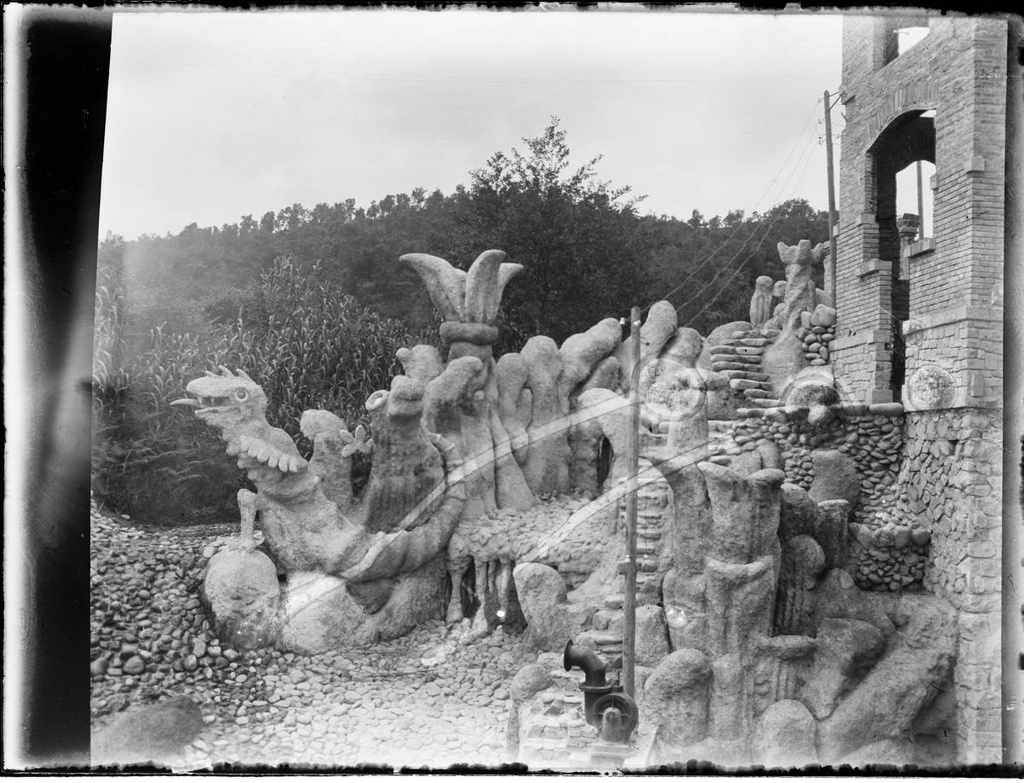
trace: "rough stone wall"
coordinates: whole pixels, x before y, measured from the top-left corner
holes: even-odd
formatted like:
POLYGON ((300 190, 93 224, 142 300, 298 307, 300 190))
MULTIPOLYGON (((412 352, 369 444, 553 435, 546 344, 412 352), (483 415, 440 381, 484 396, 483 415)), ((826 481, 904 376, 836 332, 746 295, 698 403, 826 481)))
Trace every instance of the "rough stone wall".
MULTIPOLYGON (((822 430, 809 425, 804 417, 796 416, 790 419, 753 409, 746 410, 748 417, 730 421, 717 421, 709 423, 711 462, 725 465, 756 451, 764 444, 772 443, 778 448, 787 481, 808 490, 815 476, 811 453, 815 449, 835 449, 850 456, 856 463, 861 477, 860 500, 853 513, 853 519, 869 528, 881 528, 888 520, 879 516, 882 511, 891 507, 895 495, 903 445, 902 413, 872 413, 872 406, 852 404, 822 430)), ((881 406, 873 406, 875 410, 886 410, 881 406)))
POLYGON ((960 638, 955 676, 958 711, 958 738, 963 763, 998 761, 1001 757, 1000 710, 1001 509, 1002 502, 1001 451, 1002 420, 999 411, 968 409, 907 413, 906 430, 908 447, 895 514, 929 519, 933 534, 924 587, 948 599, 959 611, 960 638))

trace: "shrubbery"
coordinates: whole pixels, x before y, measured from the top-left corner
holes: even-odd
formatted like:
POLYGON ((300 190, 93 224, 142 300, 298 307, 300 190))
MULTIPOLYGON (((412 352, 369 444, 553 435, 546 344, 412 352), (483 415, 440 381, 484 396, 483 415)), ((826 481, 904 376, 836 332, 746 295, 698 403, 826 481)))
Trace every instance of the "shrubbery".
POLYGON ((289 259, 279 259, 246 294, 236 322, 216 326, 203 335, 167 333, 157 326, 143 351, 127 351, 123 333, 123 298, 119 290, 102 287, 97 291, 94 369, 94 428, 93 483, 95 495, 113 509, 154 524, 172 525, 211 521, 233 521, 238 516, 233 492, 246 481, 216 433, 189 413, 169 405, 185 395, 186 383, 221 365, 244 370, 263 387, 269 400, 267 420, 292 435, 306 457, 311 445, 299 436, 298 421, 304 409, 324 409, 339 414, 351 428, 368 420, 363 404, 372 391, 389 387, 391 378, 402 370, 394 355, 399 347, 432 339, 408 334, 400 323, 385 319, 361 307, 326 279, 319 263, 302 270, 289 259))

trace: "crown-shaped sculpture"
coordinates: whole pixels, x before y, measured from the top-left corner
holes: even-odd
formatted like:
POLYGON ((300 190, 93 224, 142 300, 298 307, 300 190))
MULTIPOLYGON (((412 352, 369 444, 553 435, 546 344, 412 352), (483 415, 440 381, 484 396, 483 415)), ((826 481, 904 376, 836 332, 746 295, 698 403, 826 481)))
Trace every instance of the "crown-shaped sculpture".
POLYGON ((491 345, 497 340, 498 332, 495 323, 505 285, 524 268, 520 264, 504 263, 505 253, 499 250, 487 250, 479 255, 467 272, 454 267, 444 258, 420 253, 405 254, 399 259, 416 270, 426 286, 432 302, 444 319, 440 329, 441 337, 451 343, 449 360, 466 355, 474 355, 486 362, 491 356, 491 345))

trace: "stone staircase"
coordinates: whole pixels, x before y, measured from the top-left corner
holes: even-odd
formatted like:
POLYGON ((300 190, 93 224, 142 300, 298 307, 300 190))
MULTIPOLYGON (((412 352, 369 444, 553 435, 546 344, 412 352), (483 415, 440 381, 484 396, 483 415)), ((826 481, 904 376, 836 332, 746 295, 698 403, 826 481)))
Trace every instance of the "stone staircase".
POLYGON ((729 379, 730 389, 746 398, 751 406, 761 408, 777 407, 780 403, 772 391, 768 375, 761 370, 761 359, 764 349, 779 332, 775 330, 752 329, 734 332, 720 344, 710 348, 712 372, 720 373, 729 379))
MULTIPOLYGON (((657 603, 660 596, 660 587, 664 572, 660 562, 664 536, 672 519, 672 495, 668 483, 662 479, 639 487, 637 494, 637 535, 636 544, 637 566, 636 605, 657 603)), ((604 604, 594 615, 594 631, 588 633, 596 644, 598 654, 609 664, 622 655, 624 619, 624 584, 628 561, 625 553, 616 566, 621 577, 618 581, 619 590, 604 597, 604 604)), ((639 462, 639 471, 643 473, 652 466, 642 457, 639 462)), ((620 529, 625 531, 625 502, 620 510, 620 529)))

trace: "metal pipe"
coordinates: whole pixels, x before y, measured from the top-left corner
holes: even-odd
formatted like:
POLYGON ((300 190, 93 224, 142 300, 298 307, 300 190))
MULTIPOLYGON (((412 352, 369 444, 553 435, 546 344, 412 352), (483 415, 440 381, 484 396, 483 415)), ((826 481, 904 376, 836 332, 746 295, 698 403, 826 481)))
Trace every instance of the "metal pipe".
POLYGON ((585 674, 584 685, 592 687, 606 685, 606 670, 607 666, 595 652, 586 648, 576 648, 571 640, 566 645, 563 656, 563 665, 566 672, 575 667, 580 668, 585 674))
POLYGON ((563 656, 563 664, 566 671, 570 671, 574 666, 583 670, 585 674, 585 681, 579 686, 584 695, 584 711, 586 722, 591 725, 600 729, 601 723, 601 717, 596 710, 596 704, 601 697, 617 690, 621 690, 621 686, 614 686, 606 683, 606 665, 597 654, 588 649, 576 650, 571 640, 567 643, 563 656))

